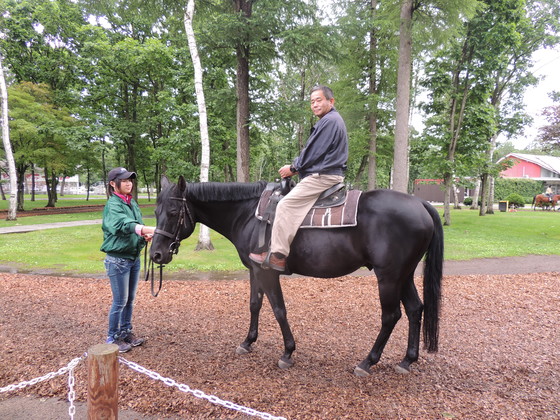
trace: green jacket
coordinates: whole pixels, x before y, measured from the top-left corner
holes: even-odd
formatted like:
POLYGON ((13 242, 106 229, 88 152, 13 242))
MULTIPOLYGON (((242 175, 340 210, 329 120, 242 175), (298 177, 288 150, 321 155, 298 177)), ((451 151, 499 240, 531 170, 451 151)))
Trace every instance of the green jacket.
POLYGON ((119 197, 113 194, 107 201, 103 211, 103 216, 102 227, 104 238, 101 248, 101 251, 106 253, 110 256, 129 259, 135 259, 139 257, 141 251, 146 244, 144 238, 134 232, 137 224, 143 224, 140 208, 133 198, 129 206, 119 197))

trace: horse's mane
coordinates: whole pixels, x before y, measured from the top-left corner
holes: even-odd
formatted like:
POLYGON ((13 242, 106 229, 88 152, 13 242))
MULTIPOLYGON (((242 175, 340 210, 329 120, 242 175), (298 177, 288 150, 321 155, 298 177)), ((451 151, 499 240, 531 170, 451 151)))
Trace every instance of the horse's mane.
POLYGON ((256 183, 247 183, 235 182, 225 183, 215 182, 193 183, 188 184, 187 189, 187 195, 190 199, 203 202, 216 201, 238 201, 260 197, 267 184, 264 180, 256 183))

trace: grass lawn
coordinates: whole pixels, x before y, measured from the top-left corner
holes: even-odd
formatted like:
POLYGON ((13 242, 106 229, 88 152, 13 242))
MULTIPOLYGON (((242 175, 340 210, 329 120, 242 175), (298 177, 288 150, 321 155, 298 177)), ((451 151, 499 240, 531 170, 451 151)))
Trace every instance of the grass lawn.
POLYGON ((478 216, 478 211, 465 209, 452 211, 452 225, 444 227, 445 235, 445 258, 452 260, 466 260, 478 258, 484 258, 514 256, 521 256, 533 254, 542 255, 551 255, 560 254, 560 212, 523 210, 516 212, 497 212, 492 215, 478 216))
MULTIPOLYGON (((482 217, 478 216, 478 211, 464 210, 452 210, 452 225, 444 227, 445 235, 445 258, 451 260, 466 260, 480 258, 515 256, 522 256, 531 254, 550 255, 560 254, 560 212, 540 211, 499 212, 482 217)), ((103 274, 103 254, 99 250, 103 235, 99 224, 76 227, 53 229, 17 234, 8 234, 0 235, 0 265, 15 265, 22 270, 51 270, 59 273, 92 274, 103 274)), ((215 251, 194 251, 198 236, 197 230, 194 235, 183 241, 179 253, 165 269, 172 271, 182 270, 203 271, 231 271, 244 269, 234 247, 227 239, 215 232, 210 233, 215 251)), ((11 226, 15 223, 30 224, 74 220, 98 219, 102 216, 100 212, 77 214, 23 217, 14 222, 0 221, 0 227, 11 226)), ((155 226, 152 207, 143 209, 146 224, 155 226)), ((443 209, 438 209, 441 215, 443 209)))

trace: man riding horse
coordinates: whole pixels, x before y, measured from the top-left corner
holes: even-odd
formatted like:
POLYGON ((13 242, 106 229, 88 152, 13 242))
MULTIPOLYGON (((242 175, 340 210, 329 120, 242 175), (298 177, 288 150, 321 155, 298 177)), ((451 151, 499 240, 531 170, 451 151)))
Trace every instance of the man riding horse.
POLYGON ((305 147, 292 164, 284 166, 278 171, 283 179, 299 173, 300 181, 277 205, 275 220, 272 229, 271 243, 270 250, 261 253, 253 252, 248 255, 251 260, 264 268, 270 268, 282 272, 286 271, 286 259, 290 251, 291 244, 299 228, 307 214, 319 197, 321 193, 333 186, 343 182, 348 156, 348 138, 346 129, 343 119, 334 107, 335 100, 331 88, 324 86, 316 86, 311 91, 310 98, 312 111, 319 119, 312 129, 305 147))

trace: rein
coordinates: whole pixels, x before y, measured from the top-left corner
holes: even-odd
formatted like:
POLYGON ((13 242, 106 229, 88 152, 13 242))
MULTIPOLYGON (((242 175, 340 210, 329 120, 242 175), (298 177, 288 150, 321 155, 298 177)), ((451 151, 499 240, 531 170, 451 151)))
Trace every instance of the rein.
MULTIPOLYGON (((177 200, 181 201, 181 206, 177 225, 173 234, 166 231, 156 228, 153 235, 160 234, 173 240, 169 247, 169 252, 173 255, 178 254, 179 247, 181 242, 180 235, 181 228, 187 227, 187 219, 194 228, 195 223, 187 203, 186 196, 182 197, 171 197, 170 200, 177 200)), ((158 265, 159 271, 159 286, 157 291, 154 291, 154 263, 152 259, 150 267, 148 267, 147 262, 148 254, 146 245, 145 252, 144 265, 145 281, 148 281, 151 272, 151 292, 152 296, 157 297, 161 289, 163 280, 163 269, 165 265, 161 264, 158 265)))
POLYGON ((145 275, 144 280, 147 281, 151 278, 151 293, 153 297, 157 297, 161 289, 163 280, 163 267, 166 265, 160 264, 158 266, 160 274, 159 279, 159 286, 157 291, 154 291, 154 264, 153 260, 150 261, 150 265, 148 267, 148 246, 145 247, 144 264, 144 271, 145 275))

